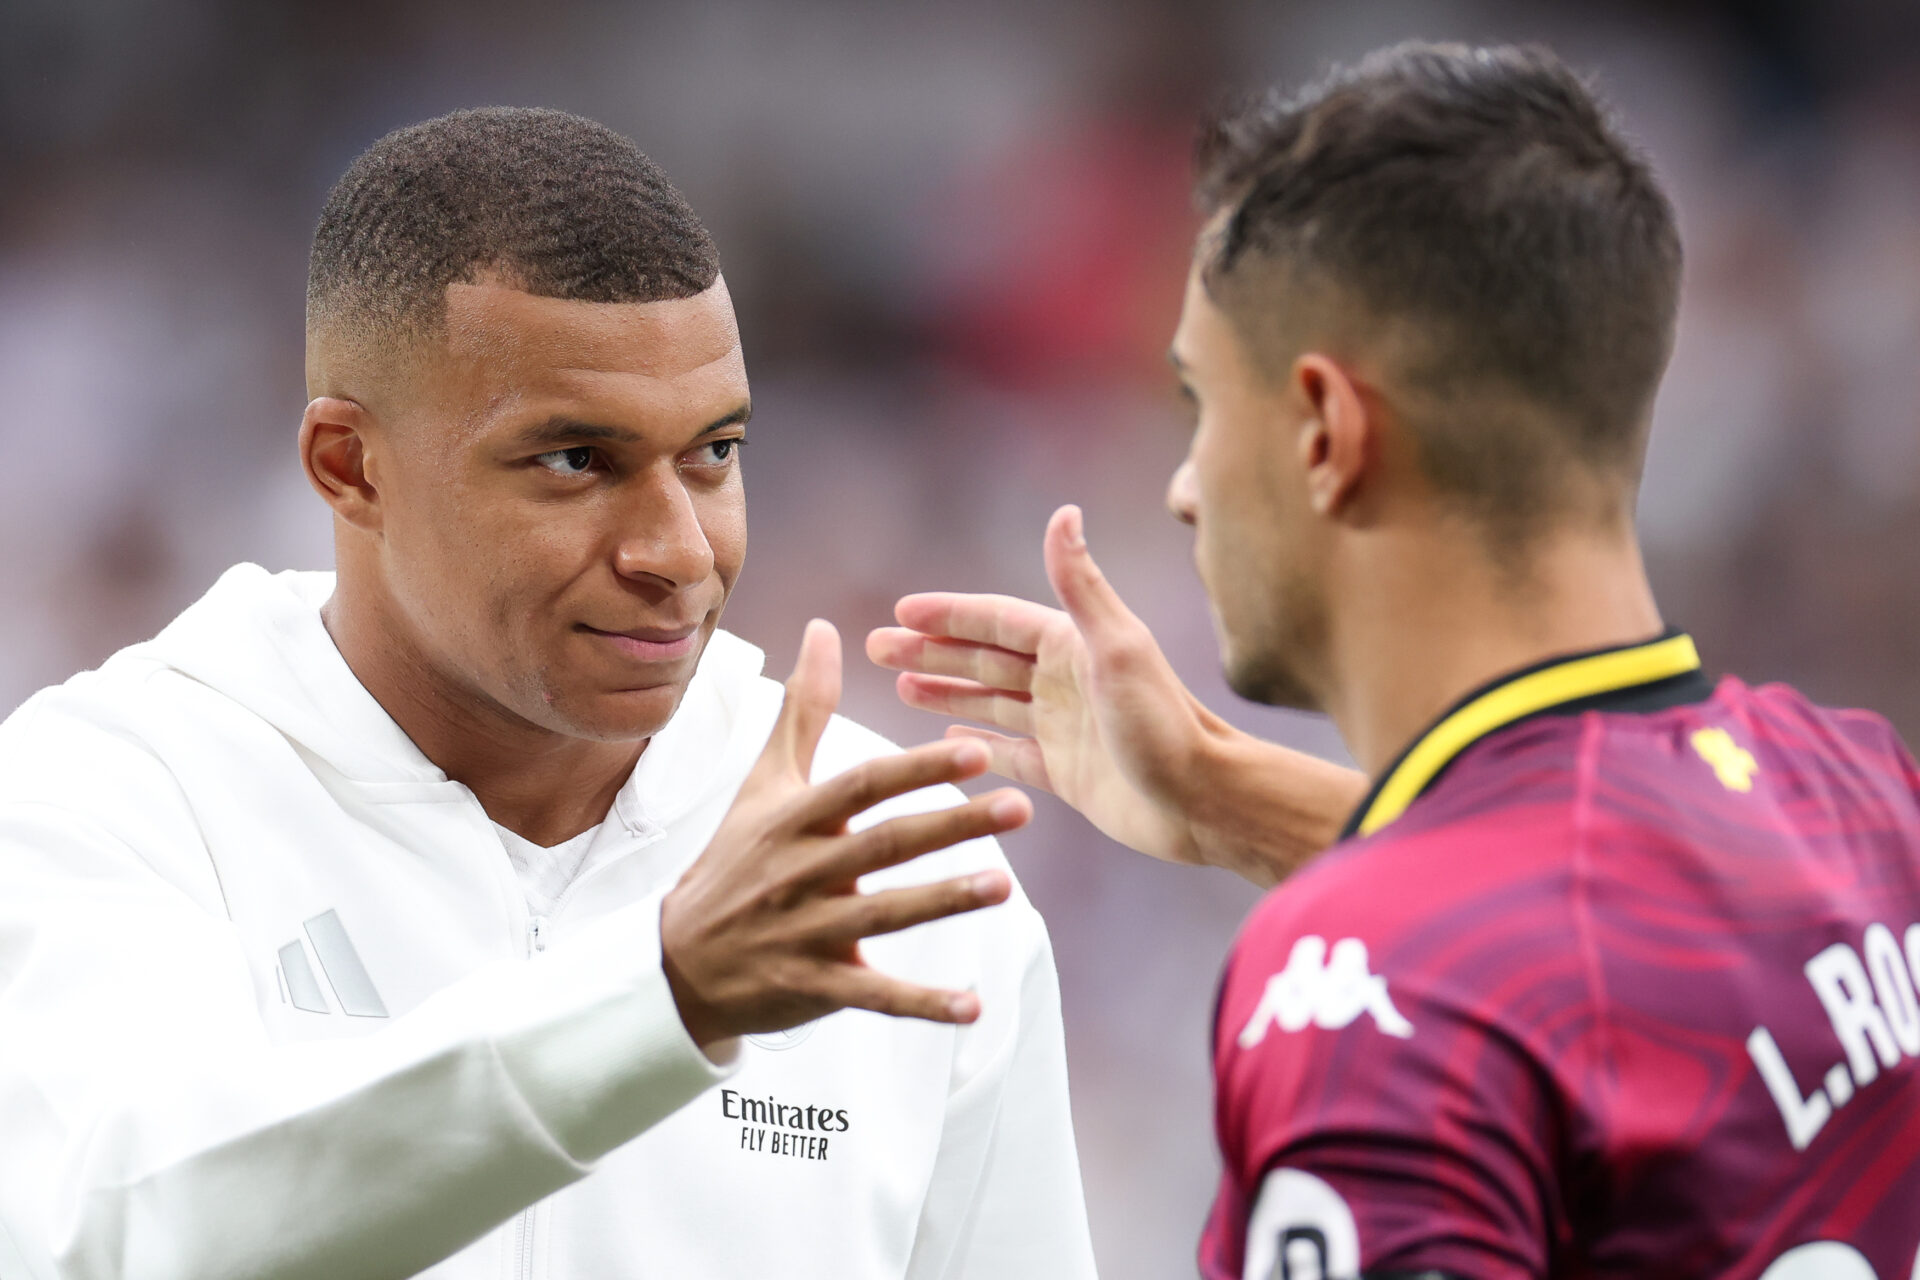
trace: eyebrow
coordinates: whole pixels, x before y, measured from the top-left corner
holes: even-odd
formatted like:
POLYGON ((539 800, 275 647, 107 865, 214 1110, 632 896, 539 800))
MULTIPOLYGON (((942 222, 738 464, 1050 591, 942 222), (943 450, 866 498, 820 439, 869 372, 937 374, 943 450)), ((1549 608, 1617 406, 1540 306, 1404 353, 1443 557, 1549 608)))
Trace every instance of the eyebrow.
MULTIPOLYGON (((523 445, 555 444, 584 440, 629 444, 642 442, 643 436, 629 429, 589 423, 561 414, 525 428, 516 438, 523 445)), ((701 438, 731 426, 743 425, 751 418, 751 404, 744 404, 706 426, 694 438, 701 438)))

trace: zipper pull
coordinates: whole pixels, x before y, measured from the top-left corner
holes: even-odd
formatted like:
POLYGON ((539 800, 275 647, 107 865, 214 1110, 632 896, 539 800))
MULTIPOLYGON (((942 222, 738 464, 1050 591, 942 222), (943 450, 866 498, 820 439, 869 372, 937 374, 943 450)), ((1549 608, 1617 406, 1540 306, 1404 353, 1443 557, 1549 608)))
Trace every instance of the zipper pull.
POLYGON ((529 943, 531 951, 535 953, 543 952, 545 948, 545 936, 548 923, 544 917, 536 915, 529 919, 529 943))

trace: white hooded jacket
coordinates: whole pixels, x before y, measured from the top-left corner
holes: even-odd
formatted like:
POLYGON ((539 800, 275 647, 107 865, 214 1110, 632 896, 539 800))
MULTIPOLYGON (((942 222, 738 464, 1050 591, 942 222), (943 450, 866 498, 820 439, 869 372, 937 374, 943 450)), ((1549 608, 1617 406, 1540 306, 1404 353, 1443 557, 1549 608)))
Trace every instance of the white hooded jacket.
MULTIPOLYGON (((1043 924, 1025 899, 868 942, 865 954, 890 975, 982 994, 981 1020, 962 1029, 846 1011, 781 1036, 751 1037, 728 1066, 710 1061, 686 1036, 660 969, 660 898, 704 847, 767 738, 782 696, 751 645, 716 632, 681 706, 620 792, 587 866, 547 919, 532 919, 497 832, 471 792, 432 765, 350 673, 317 616, 332 577, 237 567, 160 635, 25 703, 0 729, 0 1277, 40 1280, 377 1280, 423 1274, 443 1280, 783 1277, 1072 1280, 1094 1273, 1070 1123, 1056 978, 1043 924)), ((993 841, 978 840, 867 879, 875 887, 1006 865, 993 841)), ((894 748, 838 717, 822 739, 814 776, 825 777, 894 748)), ((952 789, 930 789, 880 807, 868 820, 953 802, 952 789)))

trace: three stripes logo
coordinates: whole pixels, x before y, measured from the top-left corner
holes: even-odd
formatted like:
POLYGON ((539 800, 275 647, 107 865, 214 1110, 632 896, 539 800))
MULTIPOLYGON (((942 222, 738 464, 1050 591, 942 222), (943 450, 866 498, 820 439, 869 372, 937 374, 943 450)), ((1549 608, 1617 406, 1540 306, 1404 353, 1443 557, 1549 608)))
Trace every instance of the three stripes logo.
POLYGON ((387 1018, 388 1012, 336 910, 331 909, 304 922, 305 943, 299 937, 278 949, 278 969, 284 995, 296 1009, 326 1015, 337 1009, 351 1017, 387 1018), (322 985, 322 976, 332 992, 335 1004, 330 1004, 322 985), (309 945, 319 973, 308 959, 309 945))

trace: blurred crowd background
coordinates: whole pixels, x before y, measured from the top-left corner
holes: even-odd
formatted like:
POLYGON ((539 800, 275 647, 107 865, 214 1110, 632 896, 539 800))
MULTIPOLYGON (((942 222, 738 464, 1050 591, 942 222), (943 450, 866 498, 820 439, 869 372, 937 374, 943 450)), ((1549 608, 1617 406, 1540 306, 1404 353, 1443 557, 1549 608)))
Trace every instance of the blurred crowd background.
MULTIPOLYGON (((853 640, 846 709, 904 741, 936 735, 941 725, 895 704, 889 679, 857 660, 859 638, 910 589, 1044 590, 1038 536, 1057 503, 1084 504, 1096 553, 1199 691, 1245 725, 1337 757, 1339 744, 1319 720, 1237 706, 1223 688, 1185 534, 1159 506, 1186 430, 1164 364, 1194 218, 1187 199, 1188 145, 1208 102, 1409 37, 1545 40, 1598 78, 1675 193, 1689 257, 1678 349, 1659 407, 1641 523, 1668 617, 1696 632, 1711 666, 1887 712, 1911 740, 1920 730, 1920 9, 1903 0, 1525 4, 1499 0, 968 0, 964 3, 410 0, 4 0, 0 19, 0 709, 154 631, 233 562, 327 567, 330 525, 296 465, 306 244, 325 191, 353 155, 386 130, 463 105, 559 105, 623 129, 666 166, 715 230, 742 320, 756 409, 747 465, 754 547, 728 619, 784 672, 807 616, 828 616, 853 640)), ((1011 855, 1055 933, 1094 1238, 1109 1280, 1185 1274, 1215 1175, 1205 1042, 1216 965, 1254 892, 1228 876, 1168 869, 1114 848, 1049 801, 1011 855)))

